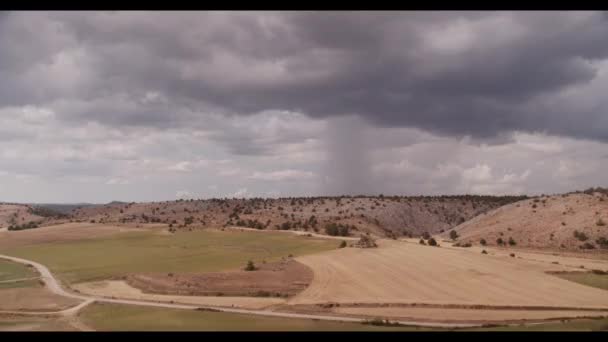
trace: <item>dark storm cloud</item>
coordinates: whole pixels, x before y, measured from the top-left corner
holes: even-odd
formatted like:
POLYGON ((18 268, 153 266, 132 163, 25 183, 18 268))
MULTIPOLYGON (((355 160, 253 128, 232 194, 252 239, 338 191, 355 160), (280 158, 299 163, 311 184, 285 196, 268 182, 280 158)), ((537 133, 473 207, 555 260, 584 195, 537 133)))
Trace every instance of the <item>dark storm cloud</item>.
MULTIPOLYGON (((416 127, 439 134, 489 139, 511 131, 538 131, 582 138, 608 140, 605 106, 600 104, 592 110, 572 113, 578 99, 571 97, 572 107, 547 105, 538 99, 560 95, 561 90, 587 84, 597 77, 598 70, 594 63, 608 57, 608 21, 605 13, 478 13, 472 12, 398 13, 101 13, 13 13, 0 16, 0 74, 6 81, 0 85, 0 105, 32 104, 58 106, 57 117, 72 121, 97 121, 109 125, 142 125, 160 128, 199 125, 196 113, 208 111, 247 115, 264 110, 294 110, 316 118, 355 114, 376 125, 416 127), (73 81, 60 87, 47 68, 58 66, 74 72, 73 81), (142 104, 141 99, 147 92, 158 92, 166 98, 165 104, 142 104), (59 52, 79 57, 67 65, 56 62, 59 52), (40 66, 40 74, 26 75, 33 66, 40 66)), ((260 152, 254 145, 234 149, 250 155, 260 152)))

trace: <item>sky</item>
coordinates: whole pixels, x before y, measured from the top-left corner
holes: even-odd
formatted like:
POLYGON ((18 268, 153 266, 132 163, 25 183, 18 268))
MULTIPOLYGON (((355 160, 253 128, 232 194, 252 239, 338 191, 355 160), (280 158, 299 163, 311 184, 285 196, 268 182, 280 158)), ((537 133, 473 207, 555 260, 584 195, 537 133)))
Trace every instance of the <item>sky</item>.
POLYGON ((603 12, 551 12, 42 12, 0 12, 0 201, 49 203, 174 200, 181 198, 314 196, 370 194, 400 195, 479 194, 485 195, 557 193, 608 185, 608 14, 603 12))

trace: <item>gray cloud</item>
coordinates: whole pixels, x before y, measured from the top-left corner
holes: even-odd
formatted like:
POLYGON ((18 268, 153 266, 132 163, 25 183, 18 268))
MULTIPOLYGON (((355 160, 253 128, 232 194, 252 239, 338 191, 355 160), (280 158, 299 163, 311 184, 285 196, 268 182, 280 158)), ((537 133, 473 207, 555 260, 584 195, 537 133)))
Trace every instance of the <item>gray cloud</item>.
POLYGON ((598 12, 354 12, 350 13, 314 12, 203 12, 0 12, 0 171, 16 174, 37 174, 49 181, 63 175, 82 176, 83 182, 107 182, 117 189, 148 181, 161 186, 156 194, 151 184, 145 196, 173 197, 176 192, 196 186, 212 190, 219 195, 247 189, 247 193, 294 192, 362 193, 396 189, 438 192, 461 191, 500 192, 510 187, 526 189, 535 184, 544 191, 553 187, 542 174, 562 169, 553 181, 562 188, 586 183, 580 180, 588 176, 591 183, 607 181, 600 174, 573 166, 575 162, 601 167, 606 161, 586 153, 584 158, 574 156, 581 147, 599 153, 608 141, 608 102, 604 94, 608 84, 608 15, 598 12), (161 171, 184 162, 195 163, 200 160, 235 159, 234 165, 205 168, 172 180, 161 171), (550 149, 525 154, 519 138, 523 132, 567 146, 556 157, 550 149), (476 152, 488 145, 490 150, 509 152, 516 167, 510 171, 491 154, 484 154, 478 162, 457 155, 476 152), (314 174, 320 190, 293 180, 307 172, 314 174), (277 180, 276 189, 269 190, 254 181, 271 177, 277 180), (545 166, 524 168, 536 158, 550 158, 545 166), (222 174, 243 175, 243 179, 227 181, 222 174), (395 185, 408 176, 407 189, 395 185), (35 117, 40 113, 53 113, 48 117, 35 117), (130 173, 146 175, 135 180, 130 173))

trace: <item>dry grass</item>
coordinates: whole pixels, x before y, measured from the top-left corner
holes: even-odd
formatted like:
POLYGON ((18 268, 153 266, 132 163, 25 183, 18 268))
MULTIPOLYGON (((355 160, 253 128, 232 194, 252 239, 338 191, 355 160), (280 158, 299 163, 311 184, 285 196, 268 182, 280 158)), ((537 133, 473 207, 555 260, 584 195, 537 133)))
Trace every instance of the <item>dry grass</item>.
MULTIPOLYGON (((608 297, 605 291, 581 285, 544 273, 543 264, 533 263, 516 258, 499 257, 463 249, 423 246, 411 243, 382 240, 379 249, 358 249, 346 248, 296 259, 314 269, 315 277, 310 287, 291 300, 291 304, 307 304, 328 302, 351 303, 412 303, 521 306, 608 308, 608 297)), ((545 264, 547 269, 554 269, 560 265, 545 264)))

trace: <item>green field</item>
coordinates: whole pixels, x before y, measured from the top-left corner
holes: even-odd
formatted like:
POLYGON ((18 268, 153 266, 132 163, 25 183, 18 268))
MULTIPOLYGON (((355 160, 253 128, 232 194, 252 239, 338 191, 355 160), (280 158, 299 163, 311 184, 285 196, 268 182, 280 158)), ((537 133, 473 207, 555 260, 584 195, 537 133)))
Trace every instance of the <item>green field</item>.
POLYGON ((22 264, 2 259, 0 259, 0 282, 8 280, 26 278, 36 277, 37 275, 34 269, 22 264))
POLYGON ((600 319, 582 319, 572 320, 562 323, 563 322, 545 323, 536 325, 518 326, 509 326, 485 328, 469 329, 473 331, 608 331, 608 318, 602 318, 600 319))
POLYGON ((608 275, 604 275, 596 274, 589 272, 574 272, 570 273, 563 273, 553 274, 561 278, 575 282, 585 285, 602 289, 608 290, 608 275))
POLYGON ((366 325, 357 323, 347 323, 301 319, 269 317, 204 311, 171 309, 109 304, 94 304, 82 310, 79 316, 85 324, 97 330, 104 331, 221 331, 392 331, 411 331, 422 330, 421 328, 407 327, 387 327, 366 325))
POLYGON ((61 279, 70 283, 97 280, 134 273, 147 272, 202 272, 219 271, 244 267, 249 258, 255 262, 277 260, 290 254, 296 256, 338 248, 339 241, 275 233, 206 231, 196 231, 169 235, 160 235, 154 232, 142 232, 120 233, 108 238, 29 245, 1 250, 0 253, 24 258, 42 263, 61 279))
POLYGON ((37 277, 38 275, 33 268, 30 268, 22 264, 0 259, 0 289, 18 288, 27 287, 38 286, 38 279, 28 279, 29 278, 37 277), (18 280, 18 279, 27 279, 23 281, 9 282, 7 281, 14 280, 18 280))

